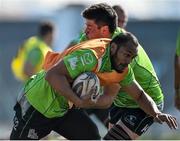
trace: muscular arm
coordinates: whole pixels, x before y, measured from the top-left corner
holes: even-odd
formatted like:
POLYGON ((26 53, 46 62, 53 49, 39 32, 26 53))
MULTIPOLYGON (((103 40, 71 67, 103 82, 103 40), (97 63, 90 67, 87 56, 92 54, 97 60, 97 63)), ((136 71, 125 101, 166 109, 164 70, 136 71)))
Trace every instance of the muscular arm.
POLYGON ((127 92, 128 94, 132 96, 134 100, 138 103, 141 109, 142 109, 148 114, 154 117, 159 113, 160 113, 160 112, 157 107, 155 103, 152 98, 143 91, 136 81, 134 81, 131 85, 125 86, 124 85, 123 90, 127 92))
POLYGON ((172 129, 177 129, 178 125, 175 117, 172 116, 168 114, 162 113, 159 111, 155 103, 150 96, 147 95, 141 88, 137 83, 137 82, 134 81, 131 85, 124 87, 123 90, 125 91, 133 97, 139 105, 141 109, 145 110, 143 111, 150 115, 154 117, 155 120, 161 124, 164 122, 166 122, 168 126, 172 129))
POLYGON ((88 96, 86 97, 82 100, 73 92, 69 83, 72 80, 67 70, 63 61, 60 61, 59 63, 54 66, 54 67, 47 71, 46 75, 46 79, 49 83, 60 95, 64 96, 78 107, 83 108, 106 108, 110 106, 115 97, 115 96, 118 92, 120 87, 119 84, 115 84, 110 86, 105 87, 105 94, 104 94, 98 99, 97 103, 92 102, 88 96))
POLYGON ((79 97, 73 92, 69 83, 70 79, 72 81, 70 76, 69 75, 69 74, 63 61, 61 59, 61 61, 54 66, 54 67, 47 71, 46 78, 45 78, 49 83, 60 95, 64 96, 78 107, 82 106, 81 105, 81 101, 79 97))
POLYGON ((59 93, 64 96, 78 107, 85 108, 109 108, 112 103, 115 97, 119 91, 120 87, 121 86, 117 83, 107 86, 104 89, 104 94, 101 96, 100 97, 96 103, 92 102, 88 96, 86 97, 82 100, 78 97, 76 95, 72 90, 70 85, 69 84, 69 80, 73 81, 72 80, 62 60, 58 64, 48 71, 46 75, 46 79, 53 88, 59 93))
POLYGON ((92 103, 91 101, 92 105, 88 106, 92 108, 104 109, 109 108, 112 104, 112 103, 119 91, 120 87, 121 86, 117 83, 115 83, 104 87, 104 93, 101 95, 96 103, 92 103))

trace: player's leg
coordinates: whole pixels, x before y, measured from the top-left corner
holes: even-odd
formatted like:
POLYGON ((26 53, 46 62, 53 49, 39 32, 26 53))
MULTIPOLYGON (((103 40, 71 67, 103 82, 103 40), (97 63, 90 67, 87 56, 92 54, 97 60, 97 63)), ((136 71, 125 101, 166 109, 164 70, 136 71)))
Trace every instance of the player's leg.
POLYGON ((108 126, 108 113, 109 113, 108 109, 89 109, 85 110, 88 114, 89 115, 94 114, 107 128, 108 126))
POLYGON ((120 108, 113 105, 113 107, 112 105, 110 110, 109 117, 109 128, 108 132, 104 137, 103 139, 106 140, 128 140, 132 139, 130 137, 123 128, 116 124, 118 121, 118 120, 122 118, 121 116, 123 115, 125 110, 124 108, 120 108))
POLYGON ((83 111, 84 110, 78 109, 71 109, 62 119, 59 124, 57 121, 57 125, 58 125, 55 130, 55 131, 63 136, 68 139, 75 140, 82 140, 80 139, 87 140, 99 140, 100 138, 99 132, 98 129, 93 121, 89 118, 88 114, 83 111))
MULTIPOLYGON (((123 108, 113 107, 115 108, 111 110, 111 118, 110 122, 113 126, 112 127, 105 136, 104 139, 107 140, 112 140, 116 139, 121 140, 119 139, 127 140, 136 139, 140 136, 145 132, 146 132, 149 127, 153 124, 153 117, 152 117, 148 115, 142 110, 139 108, 123 108)), ((159 108, 162 109, 162 106, 159 108)))
POLYGON ((15 112, 16 112, 14 118, 14 124, 10 137, 11 140, 30 139, 40 139, 44 137, 50 133, 51 129, 48 125, 49 124, 49 120, 42 115, 31 106, 24 112, 26 113, 22 113, 22 109, 19 103, 17 103, 14 108, 15 112))

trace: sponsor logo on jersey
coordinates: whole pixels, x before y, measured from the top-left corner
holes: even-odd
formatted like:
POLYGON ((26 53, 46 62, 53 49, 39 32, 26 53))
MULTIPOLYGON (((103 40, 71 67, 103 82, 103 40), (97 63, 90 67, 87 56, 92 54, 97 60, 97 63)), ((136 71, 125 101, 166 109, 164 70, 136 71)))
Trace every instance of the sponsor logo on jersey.
POLYGON ((70 58, 66 61, 68 61, 72 70, 76 70, 75 69, 77 66, 78 59, 77 56, 75 57, 70 58))
POLYGON ((84 65, 93 63, 93 55, 89 53, 85 53, 81 58, 82 64, 84 65))

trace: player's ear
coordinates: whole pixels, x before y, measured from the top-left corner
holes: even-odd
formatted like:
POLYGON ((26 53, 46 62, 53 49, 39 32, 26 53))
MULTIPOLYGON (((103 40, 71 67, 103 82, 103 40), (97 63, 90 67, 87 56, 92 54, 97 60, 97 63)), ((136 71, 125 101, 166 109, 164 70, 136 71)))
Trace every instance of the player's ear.
POLYGON ((114 55, 116 53, 117 49, 117 45, 115 43, 111 43, 111 50, 110 48, 111 52, 111 55, 114 55))

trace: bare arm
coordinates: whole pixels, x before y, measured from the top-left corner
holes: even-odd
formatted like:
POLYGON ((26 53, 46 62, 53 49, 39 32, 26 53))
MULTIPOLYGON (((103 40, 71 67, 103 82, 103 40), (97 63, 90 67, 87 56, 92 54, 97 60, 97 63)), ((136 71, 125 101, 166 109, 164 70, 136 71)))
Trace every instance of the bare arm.
POLYGON ((132 96, 135 101, 139 104, 140 108, 141 108, 148 114, 154 117, 159 113, 160 113, 160 112, 157 107, 155 103, 149 95, 148 95, 144 92, 136 81, 134 81, 131 85, 124 87, 123 86, 123 90, 127 92, 130 96, 132 96))
POLYGON ((96 103, 92 103, 91 101, 89 107, 93 108, 104 109, 109 108, 112 104, 112 103, 114 100, 120 89, 120 85, 117 83, 115 83, 104 87, 104 92, 99 98, 96 103))
POLYGON ((133 97, 135 101, 139 104, 140 108, 144 110, 144 112, 145 112, 150 115, 153 116, 156 121, 162 124, 164 122, 166 122, 168 126, 172 129, 177 129, 178 125, 175 117, 172 116, 168 114, 161 113, 158 109, 155 103, 151 97, 146 94, 136 82, 135 82, 130 85, 123 88, 127 93, 133 97))
POLYGON ((72 90, 70 85, 69 82, 72 81, 72 80, 67 70, 63 61, 61 59, 56 65, 49 70, 47 71, 46 78, 45 78, 49 83, 60 95, 64 96, 78 107, 81 107, 82 101, 72 90))

